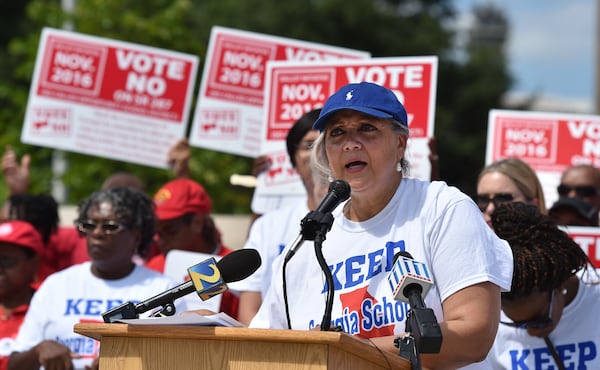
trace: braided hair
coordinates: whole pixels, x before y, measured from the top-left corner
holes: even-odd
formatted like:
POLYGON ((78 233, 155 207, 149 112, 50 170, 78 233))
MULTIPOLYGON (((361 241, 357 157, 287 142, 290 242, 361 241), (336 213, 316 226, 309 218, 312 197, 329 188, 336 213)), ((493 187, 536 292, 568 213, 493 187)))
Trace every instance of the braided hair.
POLYGON ((591 263, 588 257, 578 244, 545 215, 541 214, 536 206, 518 202, 500 205, 491 216, 493 228, 497 235, 509 243, 513 253, 514 267, 511 292, 502 293, 502 298, 510 300, 526 297, 534 292, 549 291, 558 287, 570 277, 581 270, 585 270, 591 263))
POLYGON ((42 237, 44 244, 48 244, 51 236, 58 229, 59 221, 58 205, 56 201, 51 195, 43 194, 19 194, 15 195, 11 195, 8 200, 9 206, 8 214, 10 219, 26 221, 35 227, 42 237))
POLYGON ((87 218, 87 213, 90 208, 101 203, 106 202, 111 204, 117 220, 131 230, 135 230, 140 231, 141 235, 140 242, 135 250, 140 256, 144 257, 152 243, 155 231, 155 221, 154 204, 151 198, 142 192, 129 187, 121 186, 117 187, 104 189, 93 193, 79 204, 79 214, 76 222, 84 222, 87 218))

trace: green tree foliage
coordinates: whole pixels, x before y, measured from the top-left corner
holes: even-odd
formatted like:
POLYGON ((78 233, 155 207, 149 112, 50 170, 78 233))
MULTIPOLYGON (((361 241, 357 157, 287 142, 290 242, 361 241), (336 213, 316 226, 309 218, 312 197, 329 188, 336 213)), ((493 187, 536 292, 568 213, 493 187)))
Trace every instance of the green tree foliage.
MULTIPOLYGON (((64 14, 59 0, 29 0, 15 10, 12 16, 0 15, 0 19, 10 18, 13 23, 0 25, 0 42, 9 48, 0 50, 0 118, 3 129, 0 133, 0 142, 13 144, 19 155, 27 152, 33 155, 32 192, 49 192, 52 178, 51 165, 52 150, 20 144, 19 139, 41 28, 45 26, 59 28, 68 23, 78 32, 163 48, 198 55, 201 60, 201 72, 212 25, 217 25, 368 51, 375 57, 438 55, 440 60, 436 117, 436 133, 441 159, 442 178, 466 190, 474 186, 477 173, 483 164, 488 110, 496 107, 509 82, 502 52, 493 48, 470 48, 467 59, 460 61, 452 57, 453 32, 446 27, 454 15, 450 2, 446 0, 286 0, 201 0, 77 0, 73 14, 64 14)), ((228 180, 232 173, 250 173, 251 159, 212 151, 192 148, 191 176, 204 185, 213 198, 216 211, 226 213, 249 212, 251 190, 231 188, 228 180)), ((75 203, 99 187, 105 177, 116 171, 130 171, 145 179, 148 192, 153 192, 173 175, 167 171, 67 152, 69 167, 62 179, 68 188, 68 203, 75 203)))

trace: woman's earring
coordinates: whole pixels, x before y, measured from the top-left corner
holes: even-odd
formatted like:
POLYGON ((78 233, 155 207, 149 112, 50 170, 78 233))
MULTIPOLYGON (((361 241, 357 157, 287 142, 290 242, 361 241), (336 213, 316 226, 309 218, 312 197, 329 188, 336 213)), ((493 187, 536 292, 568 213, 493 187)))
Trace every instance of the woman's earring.
POLYGON ((331 182, 333 182, 335 180, 332 175, 329 175, 328 177, 328 181, 331 182))
POLYGON ((402 171, 402 164, 400 160, 397 164, 396 169, 396 171, 401 173, 402 171))

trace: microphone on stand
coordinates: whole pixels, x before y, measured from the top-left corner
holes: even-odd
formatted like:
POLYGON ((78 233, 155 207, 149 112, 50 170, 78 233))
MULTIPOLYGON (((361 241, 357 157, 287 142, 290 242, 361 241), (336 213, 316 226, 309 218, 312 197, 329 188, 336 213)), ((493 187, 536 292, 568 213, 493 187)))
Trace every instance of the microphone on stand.
POLYGON ((433 284, 429 270, 425 264, 414 260, 411 254, 403 250, 395 255, 392 269, 388 277, 388 282, 393 293, 395 300, 410 304, 410 309, 407 314, 405 330, 407 335, 403 338, 397 338, 394 342, 399 349, 399 355, 410 360, 413 365, 413 369, 421 369, 419 353, 439 353, 442 342, 442 333, 434 313, 432 309, 425 307, 424 298, 433 284))
POLYGON ((338 205, 350 197, 351 189, 348 183, 342 180, 336 180, 330 183, 328 192, 319 205, 315 210, 308 213, 301 222, 301 231, 299 235, 295 240, 285 257, 284 261, 289 261, 295 254, 302 245, 305 240, 314 240, 316 232, 322 228, 326 228, 325 232, 330 230, 333 220, 331 213, 338 205))
POLYGON ((178 285, 155 296, 136 304, 132 302, 126 302, 102 314, 105 323, 113 323, 123 319, 136 319, 140 314, 163 305, 162 315, 171 317, 175 312, 173 301, 195 291, 203 301, 228 290, 227 283, 238 281, 246 278, 256 271, 261 263, 260 254, 254 249, 247 248, 234 251, 217 261, 212 257, 188 268, 190 280, 178 285))
POLYGON ((342 180, 336 180, 330 183, 328 192, 315 211, 310 211, 301 221, 301 232, 290 248, 288 252, 284 257, 282 271, 283 271, 282 282, 284 304, 288 328, 291 329, 291 320, 290 316, 287 296, 286 269, 287 264, 301 246, 305 240, 310 240, 315 242, 315 252, 317 260, 323 272, 328 288, 325 312, 321 327, 324 330, 328 330, 330 326, 329 319, 333 302, 333 277, 323 257, 321 249, 321 243, 325 238, 325 234, 331 229, 334 219, 331 212, 341 203, 350 197, 351 189, 349 184, 342 180))

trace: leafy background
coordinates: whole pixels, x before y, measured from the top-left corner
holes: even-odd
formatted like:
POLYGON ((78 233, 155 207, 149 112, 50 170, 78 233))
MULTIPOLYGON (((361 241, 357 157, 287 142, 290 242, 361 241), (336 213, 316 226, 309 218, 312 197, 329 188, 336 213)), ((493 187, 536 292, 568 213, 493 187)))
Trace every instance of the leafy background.
MULTIPOLYGON (((451 1, 443 0, 244 0, 128 0, 75 0, 72 12, 63 11, 60 1, 42 0, 12 1, 0 0, 0 144, 13 146, 19 157, 26 153, 33 155, 30 190, 34 193, 51 193, 53 181, 61 181, 67 188, 65 203, 75 204, 100 187, 104 179, 116 171, 130 171, 145 180, 147 192, 152 193, 173 176, 169 171, 73 153, 66 153, 20 143, 20 136, 39 39, 43 27, 70 28, 78 32, 189 53, 200 57, 202 70, 211 28, 215 25, 369 51, 375 57, 438 55, 439 62, 435 132, 440 159, 440 172, 442 179, 470 194, 474 191, 477 175, 484 163, 485 143, 488 110, 501 107, 501 100, 511 83, 503 47, 508 33, 507 21, 501 11, 489 5, 475 9, 476 23, 466 42, 457 47, 453 25, 455 16, 451 1), (64 155, 69 166, 60 178, 53 178, 52 155, 64 155)), ((203 184, 213 199, 215 212, 233 214, 250 213, 251 189, 237 188, 229 184, 230 174, 249 174, 253 159, 192 147, 191 177, 203 184)), ((0 183, 0 197, 7 197, 6 185, 0 183)))

